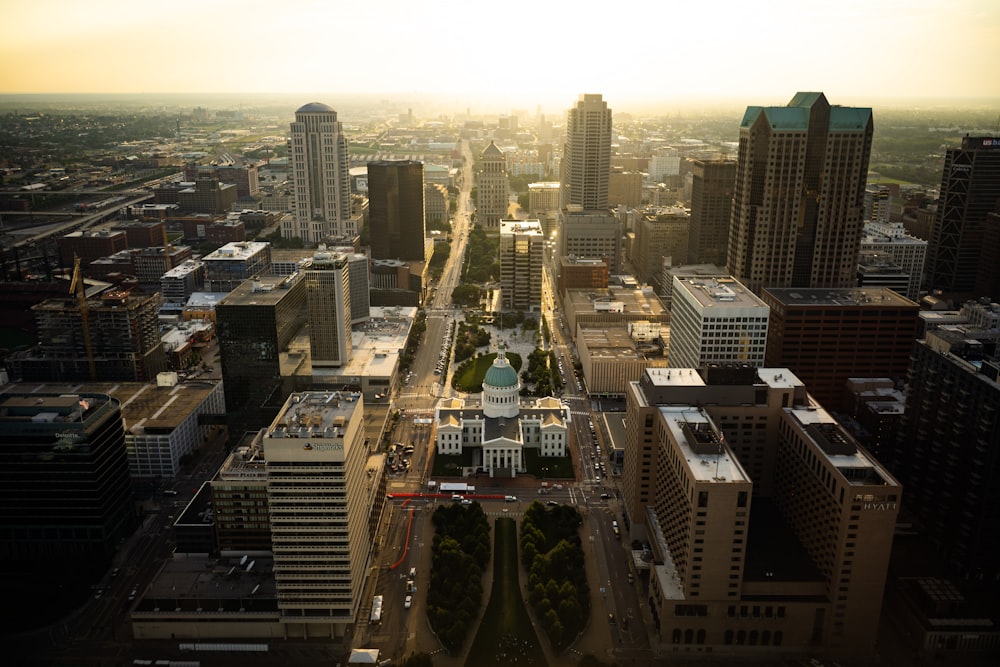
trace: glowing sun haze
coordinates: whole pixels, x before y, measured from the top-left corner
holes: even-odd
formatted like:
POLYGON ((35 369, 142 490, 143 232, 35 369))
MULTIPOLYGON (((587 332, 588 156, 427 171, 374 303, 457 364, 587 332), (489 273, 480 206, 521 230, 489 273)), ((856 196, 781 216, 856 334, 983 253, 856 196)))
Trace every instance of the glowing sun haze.
POLYGON ((0 93, 301 93, 311 99, 320 93, 435 93, 493 97, 527 105, 549 99, 573 100, 583 91, 602 92, 606 99, 664 98, 670 96, 737 96, 785 100, 798 90, 823 90, 835 104, 871 97, 988 97, 1000 95, 1000 0, 794 0, 572 3, 560 1, 524 0, 484 3, 461 0, 303 0, 296 2, 263 2, 259 0, 174 0, 170 2, 123 0, 20 0, 4 2, 0 12, 5 37, 0 43, 0 93))

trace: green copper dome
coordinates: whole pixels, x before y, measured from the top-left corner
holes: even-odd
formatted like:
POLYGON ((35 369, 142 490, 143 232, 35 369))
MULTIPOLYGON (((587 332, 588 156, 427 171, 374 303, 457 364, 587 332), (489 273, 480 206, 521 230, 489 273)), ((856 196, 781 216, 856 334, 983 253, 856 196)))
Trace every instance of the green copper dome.
POLYGON ((517 372, 511 367, 506 358, 505 353, 505 347, 502 343, 499 347, 497 356, 490 368, 486 371, 483 382, 483 386, 489 386, 497 388, 507 388, 517 386, 519 382, 517 372))
POLYGON ((495 362, 486 372, 483 383, 490 386, 499 388, 512 387, 518 385, 518 377, 516 372, 510 365, 505 362, 501 366, 495 362))

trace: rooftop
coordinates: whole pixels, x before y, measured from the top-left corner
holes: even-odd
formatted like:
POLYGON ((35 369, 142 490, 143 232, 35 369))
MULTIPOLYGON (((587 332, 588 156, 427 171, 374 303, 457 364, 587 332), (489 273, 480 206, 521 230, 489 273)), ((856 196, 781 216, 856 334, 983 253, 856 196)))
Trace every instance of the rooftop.
POLYGON ((665 406, 659 408, 662 417, 673 437, 678 444, 682 454, 694 479, 707 482, 751 482, 710 418, 699 408, 684 406, 665 406))
POLYGON ((918 306, 912 301, 888 288, 871 287, 863 288, 764 288, 764 292, 771 294, 775 299, 785 305, 826 307, 831 306, 883 307, 888 306, 912 306, 915 310, 918 306))
POLYGON ((736 279, 731 277, 682 277, 674 276, 674 297, 680 291, 687 293, 703 307, 721 306, 734 307, 754 307, 764 309, 769 308, 763 301, 736 279))

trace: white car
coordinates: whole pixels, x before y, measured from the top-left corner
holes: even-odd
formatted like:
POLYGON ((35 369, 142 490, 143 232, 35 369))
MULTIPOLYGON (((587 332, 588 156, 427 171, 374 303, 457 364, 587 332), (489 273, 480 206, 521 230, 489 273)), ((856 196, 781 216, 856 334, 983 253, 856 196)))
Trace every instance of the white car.
POLYGON ((410 609, 412 605, 412 595, 406 595, 404 601, 404 608, 406 609, 410 609))

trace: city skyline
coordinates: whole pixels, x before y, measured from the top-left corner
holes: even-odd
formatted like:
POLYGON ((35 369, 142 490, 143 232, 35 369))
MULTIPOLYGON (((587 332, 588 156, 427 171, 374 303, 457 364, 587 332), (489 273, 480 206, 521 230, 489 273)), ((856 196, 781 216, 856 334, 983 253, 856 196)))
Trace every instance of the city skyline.
POLYGON ((313 1, 289 7, 223 0, 206 5, 185 0, 169 5, 100 0, 84 5, 55 0, 6 7, 3 13, 9 36, 0 47, 0 59, 17 65, 0 73, 0 94, 31 93, 258 93, 302 94, 312 99, 334 90, 337 95, 418 93, 462 96, 467 100, 504 99, 514 106, 539 104, 563 109, 582 92, 600 92, 616 110, 647 100, 681 97, 752 97, 758 104, 785 99, 788 90, 819 90, 847 105, 865 98, 996 97, 1000 90, 988 69, 1000 59, 1000 42, 994 38, 1000 23, 1000 5, 990 0, 843 1, 836 4, 777 0, 759 5, 741 3, 670 5, 620 4, 598 25, 589 14, 518 0, 504 5, 505 11, 472 9, 449 0, 418 7, 393 0, 331 6, 313 1), (607 30, 607 48, 577 49, 569 67, 560 66, 557 78, 543 75, 548 65, 566 62, 566 40, 598 31, 607 30), (476 58, 481 33, 494 29, 510 35, 512 47, 505 58, 476 58), (670 46, 662 53, 693 54, 674 66, 653 57, 664 41, 670 46), (234 67, 194 65, 194 57, 203 62, 206 49, 234 67), (960 46, 942 57, 945 40, 961 34, 960 46), (629 31, 628 25, 659 26, 657 32, 629 31), (631 48, 621 49, 615 33, 627 38, 631 48), (231 49, 242 53, 246 61, 232 60, 231 49))

